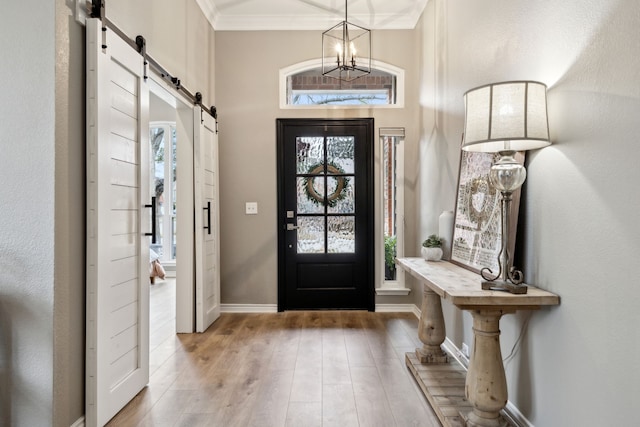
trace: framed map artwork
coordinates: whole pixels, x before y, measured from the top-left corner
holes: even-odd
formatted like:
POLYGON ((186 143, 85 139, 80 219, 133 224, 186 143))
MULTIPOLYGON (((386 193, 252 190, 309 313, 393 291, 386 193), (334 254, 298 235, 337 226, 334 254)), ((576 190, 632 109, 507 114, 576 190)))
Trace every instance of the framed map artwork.
MULTIPOLYGON (((483 268, 488 267, 494 274, 498 274, 499 267, 498 259, 502 244, 501 233, 501 193, 490 184, 489 173, 492 163, 499 158, 499 154, 461 151, 460 167, 454 221, 451 256, 451 262, 478 273, 483 268)), ((515 244, 515 237, 520 197, 520 188, 512 194, 509 231, 510 241, 509 252, 512 260, 515 244)), ((518 152, 515 157, 518 162, 524 165, 524 152, 518 152)))

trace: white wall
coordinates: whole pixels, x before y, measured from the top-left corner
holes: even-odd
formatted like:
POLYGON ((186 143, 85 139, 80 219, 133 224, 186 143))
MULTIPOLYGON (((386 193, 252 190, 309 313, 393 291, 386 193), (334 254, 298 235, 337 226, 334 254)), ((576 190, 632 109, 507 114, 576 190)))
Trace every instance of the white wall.
MULTIPOLYGON (((640 345, 640 330, 635 322, 638 317, 637 260, 640 255, 640 227, 638 223, 640 170, 638 166, 640 117, 640 2, 624 0, 552 0, 528 1, 486 0, 482 2, 431 0, 419 25, 422 60, 421 106, 423 123, 420 164, 443 164, 439 173, 421 172, 420 207, 421 231, 430 228, 443 205, 453 209, 463 114, 462 93, 484 83, 516 79, 539 80, 548 84, 549 119, 553 146, 527 154, 528 179, 521 208, 524 212, 523 232, 518 237, 525 246, 523 269, 528 282, 561 295, 561 305, 532 313, 516 358, 506 365, 510 399, 534 426, 594 426, 633 425, 638 421, 634 409, 640 393, 640 371, 636 366, 640 345), (439 192, 430 182, 442 182, 439 192)), ((471 342, 471 317, 446 304, 447 335, 458 344, 471 342)), ((528 315, 520 314, 502 318, 502 351, 507 357, 528 315)))
POLYGON ((0 68, 0 118, 0 172, 1 176, 0 195, 2 210, 0 225, 0 425, 52 425, 54 262, 54 124, 55 10, 53 2, 27 0, 4 6, 0 18, 2 64, 0 68))

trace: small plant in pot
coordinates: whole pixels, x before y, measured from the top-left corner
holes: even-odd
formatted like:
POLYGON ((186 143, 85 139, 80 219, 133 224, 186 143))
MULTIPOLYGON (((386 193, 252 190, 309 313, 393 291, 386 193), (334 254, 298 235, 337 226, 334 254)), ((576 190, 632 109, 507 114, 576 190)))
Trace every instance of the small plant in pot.
POLYGON ((422 248, 421 252, 426 261, 437 261, 441 260, 443 255, 442 246, 443 243, 442 238, 432 233, 422 244, 422 248))
POLYGON ((385 236, 384 240, 385 248, 385 280, 395 280, 395 272, 396 268, 395 261, 397 251, 396 248, 397 244, 397 240, 396 236, 385 236))

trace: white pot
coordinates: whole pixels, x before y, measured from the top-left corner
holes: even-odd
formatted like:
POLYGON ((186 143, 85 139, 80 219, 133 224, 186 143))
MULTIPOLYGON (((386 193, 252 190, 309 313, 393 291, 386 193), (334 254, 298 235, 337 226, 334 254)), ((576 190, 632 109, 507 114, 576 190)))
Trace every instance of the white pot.
POLYGON ((430 248, 426 247, 422 247, 421 252, 424 259, 428 261, 440 261, 442 258, 443 252, 441 248, 437 247, 432 247, 430 248))

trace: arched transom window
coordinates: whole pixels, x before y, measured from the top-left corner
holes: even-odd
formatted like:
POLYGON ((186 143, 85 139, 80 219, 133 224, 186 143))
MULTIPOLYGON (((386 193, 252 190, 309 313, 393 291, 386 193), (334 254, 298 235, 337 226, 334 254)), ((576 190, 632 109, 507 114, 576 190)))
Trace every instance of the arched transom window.
POLYGON ((324 108, 328 106, 339 106, 351 108, 364 107, 368 108, 375 107, 397 108, 404 106, 404 71, 396 67, 376 61, 372 61, 372 73, 349 82, 345 82, 331 77, 322 76, 320 60, 313 60, 297 64, 280 70, 280 108, 324 108))

